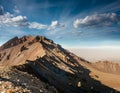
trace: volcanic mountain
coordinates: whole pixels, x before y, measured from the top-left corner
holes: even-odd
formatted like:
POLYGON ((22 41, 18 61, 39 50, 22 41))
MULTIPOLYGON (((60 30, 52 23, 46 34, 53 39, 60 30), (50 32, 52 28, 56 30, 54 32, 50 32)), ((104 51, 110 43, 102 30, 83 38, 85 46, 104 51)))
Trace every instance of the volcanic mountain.
POLYGON ((107 73, 107 70, 99 70, 102 68, 97 68, 97 63, 95 64, 89 62, 84 59, 77 56, 61 47, 60 45, 55 43, 51 40, 43 36, 24 36, 20 38, 16 37, 15 37, 4 44, 0 47, 0 92, 3 93, 119 93, 120 89, 120 73, 118 72, 114 74, 112 73, 107 73))

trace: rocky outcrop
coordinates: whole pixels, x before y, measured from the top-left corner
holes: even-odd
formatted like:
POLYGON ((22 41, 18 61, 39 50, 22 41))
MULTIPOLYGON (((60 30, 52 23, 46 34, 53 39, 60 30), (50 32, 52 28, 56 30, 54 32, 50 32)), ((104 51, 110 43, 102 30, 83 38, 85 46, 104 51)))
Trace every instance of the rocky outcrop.
MULTIPOLYGON (((48 84, 46 84, 37 78, 33 75, 26 73, 16 69, 15 67, 7 67, 3 68, 0 68, 0 93, 58 93, 57 89, 55 87, 51 86, 48 84)), ((24 69, 23 67, 22 71, 24 69)))

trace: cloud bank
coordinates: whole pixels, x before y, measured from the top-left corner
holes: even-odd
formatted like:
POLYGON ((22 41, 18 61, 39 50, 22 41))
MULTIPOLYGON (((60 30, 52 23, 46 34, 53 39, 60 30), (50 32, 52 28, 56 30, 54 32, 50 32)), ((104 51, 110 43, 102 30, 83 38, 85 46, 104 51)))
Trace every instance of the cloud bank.
POLYGON ((120 20, 120 16, 115 13, 106 13, 102 14, 96 14, 89 16, 84 17, 86 18, 76 19, 73 24, 73 25, 75 28, 84 27, 95 27, 98 26, 96 27, 101 26, 99 27, 106 26, 110 26, 114 24, 119 24, 120 20))
MULTIPOLYGON (((43 24, 38 22, 30 22, 26 16, 24 16, 20 15, 16 16, 8 12, 7 13, 3 13, 3 8, 4 7, 0 6, 0 25, 2 26, 6 26, 21 27, 26 27, 30 29, 45 30, 50 30, 48 31, 54 30, 59 28, 64 27, 64 24, 62 24, 56 20, 57 21, 52 21, 50 25, 43 24)), ((20 12, 16 11, 14 11, 18 13, 20 12)))
POLYGON ((21 27, 28 26, 29 22, 28 24, 27 17, 25 16, 20 16, 22 15, 17 16, 13 16, 13 15, 7 12, 8 13, 6 13, 2 15, 0 15, 0 25, 3 26, 3 25, 6 26, 21 27))

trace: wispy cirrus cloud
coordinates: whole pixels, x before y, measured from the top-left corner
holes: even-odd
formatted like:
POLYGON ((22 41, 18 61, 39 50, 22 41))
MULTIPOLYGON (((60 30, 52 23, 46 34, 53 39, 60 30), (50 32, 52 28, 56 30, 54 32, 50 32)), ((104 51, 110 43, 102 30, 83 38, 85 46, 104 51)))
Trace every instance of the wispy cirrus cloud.
POLYGON ((120 4, 119 6, 120 1, 118 0, 116 1, 118 2, 114 2, 107 5, 98 10, 100 12, 111 12, 111 11, 115 12, 120 11, 120 4))
POLYGON ((88 16, 84 17, 86 18, 76 19, 73 24, 75 28, 84 27, 96 27, 101 26, 99 27, 106 26, 110 26, 114 24, 119 24, 120 20, 120 16, 118 14, 114 13, 105 13, 101 14, 96 14, 88 16))
POLYGON ((48 27, 49 26, 36 22, 31 22, 30 24, 30 21, 28 27, 32 29, 39 29, 37 30, 43 29, 47 29, 48 27))

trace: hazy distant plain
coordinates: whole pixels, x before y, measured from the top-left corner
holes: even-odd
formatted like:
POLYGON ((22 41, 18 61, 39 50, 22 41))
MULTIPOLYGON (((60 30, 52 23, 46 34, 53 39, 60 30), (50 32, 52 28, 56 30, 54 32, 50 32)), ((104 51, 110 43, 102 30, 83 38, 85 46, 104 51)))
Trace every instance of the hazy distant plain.
POLYGON ((93 62, 106 60, 109 61, 120 62, 120 48, 119 47, 115 48, 110 48, 104 47, 106 48, 102 47, 103 48, 99 47, 101 48, 97 47, 99 48, 70 48, 69 50, 79 56, 89 61, 93 62))

